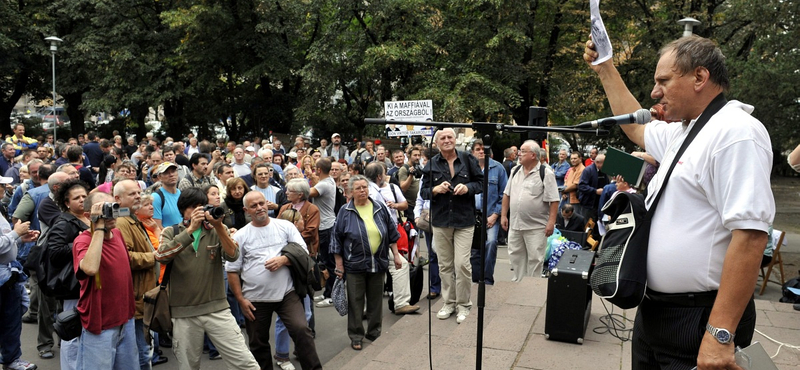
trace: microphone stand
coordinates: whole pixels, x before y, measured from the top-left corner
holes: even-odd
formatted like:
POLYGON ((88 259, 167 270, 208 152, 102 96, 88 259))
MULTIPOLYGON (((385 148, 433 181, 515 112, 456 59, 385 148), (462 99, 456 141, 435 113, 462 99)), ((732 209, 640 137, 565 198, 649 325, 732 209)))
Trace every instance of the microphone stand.
MULTIPOLYGON (((432 127, 434 132, 438 129, 445 128, 471 128, 483 136, 484 148, 484 166, 483 170, 484 180, 482 186, 482 224, 487 225, 488 209, 488 180, 490 159, 489 155, 494 137, 496 131, 513 132, 550 132, 583 133, 601 136, 608 135, 609 131, 602 129, 586 129, 571 127, 518 126, 487 122, 459 123, 423 121, 400 121, 404 124, 432 127)), ((485 262, 487 229, 482 226, 480 236, 480 272, 478 286, 478 314, 476 360, 476 370, 482 370, 482 356, 485 308, 485 270, 483 266, 485 262)), ((375 125, 386 125, 388 120, 380 118, 365 118, 364 123, 375 125)), ((428 165, 429 171, 425 173, 431 181, 429 185, 433 186, 430 166, 428 165)), ((432 210, 433 196, 431 191, 430 205, 432 210)), ((435 217, 430 210, 430 218, 435 217)), ((395 123, 399 121, 389 121, 395 123)), ((429 162, 433 159, 429 158, 429 162)))

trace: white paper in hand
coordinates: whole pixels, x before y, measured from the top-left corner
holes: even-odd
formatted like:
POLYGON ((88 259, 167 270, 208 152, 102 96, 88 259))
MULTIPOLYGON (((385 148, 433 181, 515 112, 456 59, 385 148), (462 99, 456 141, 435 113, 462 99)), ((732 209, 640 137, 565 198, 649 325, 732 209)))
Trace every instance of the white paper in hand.
POLYGON ((598 52, 598 58, 591 64, 597 65, 611 58, 613 54, 613 50, 606 30, 599 11, 599 0, 590 0, 591 26, 591 30, 592 40, 595 46, 595 50, 598 52))

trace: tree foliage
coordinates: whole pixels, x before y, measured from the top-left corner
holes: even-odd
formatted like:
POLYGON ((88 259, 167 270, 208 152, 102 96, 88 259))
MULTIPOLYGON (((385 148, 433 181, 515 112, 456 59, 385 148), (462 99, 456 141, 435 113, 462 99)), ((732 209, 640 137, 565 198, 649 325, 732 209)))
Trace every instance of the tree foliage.
MULTIPOLYGON (((364 126, 364 117, 381 117, 385 100, 433 99, 436 121, 526 123, 529 105, 547 106, 553 125, 569 125, 611 114, 598 80, 585 65, 581 57, 590 26, 587 0, 318 0, 113 0, 18 0, 0 9, 0 71, 3 77, 0 110, 4 119, 22 92, 43 100, 49 93, 49 60, 43 37, 52 33, 66 40, 58 52, 58 91, 64 98, 73 123, 97 111, 116 112, 127 107, 131 112, 124 129, 143 135, 145 117, 152 107, 162 107, 168 135, 181 136, 193 127, 205 138, 214 135, 213 127, 222 125, 232 139, 269 135, 270 131, 300 133, 312 128, 319 137, 338 131, 349 138, 380 134, 382 128, 364 126)), ((690 15, 703 23, 695 32, 716 41, 727 57, 733 84, 727 97, 755 105, 755 114, 769 129, 776 151, 786 150, 800 139, 794 123, 798 116, 797 26, 798 2, 794 0, 635 0, 631 2, 602 2, 601 11, 615 49, 614 61, 635 97, 647 108, 656 102, 649 97, 659 48, 682 33, 678 20, 690 15)), ((576 150, 588 145, 634 147, 618 131, 607 137, 563 135, 564 142, 576 150)), ((73 135, 84 129, 73 125, 73 135)))

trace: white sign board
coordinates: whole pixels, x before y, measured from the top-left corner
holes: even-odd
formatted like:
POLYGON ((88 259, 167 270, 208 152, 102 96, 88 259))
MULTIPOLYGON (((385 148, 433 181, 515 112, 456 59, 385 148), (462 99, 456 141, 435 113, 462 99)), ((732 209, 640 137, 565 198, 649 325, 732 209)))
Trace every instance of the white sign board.
POLYGON ((388 121, 424 121, 433 118, 432 104, 432 100, 414 100, 410 101, 388 101, 384 102, 385 108, 385 119, 388 121))

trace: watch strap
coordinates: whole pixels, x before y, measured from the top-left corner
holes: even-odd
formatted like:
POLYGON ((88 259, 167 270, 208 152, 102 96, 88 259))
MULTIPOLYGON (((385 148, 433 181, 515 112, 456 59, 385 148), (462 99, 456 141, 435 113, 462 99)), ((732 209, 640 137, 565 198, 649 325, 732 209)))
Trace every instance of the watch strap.
POLYGON ((726 329, 722 328, 717 328, 708 323, 707 322, 706 329, 716 340, 722 344, 732 343, 735 336, 735 334, 726 329), (725 336, 728 336, 727 340, 723 340, 725 336), (723 338, 719 338, 722 336, 719 334, 723 334, 723 338))

